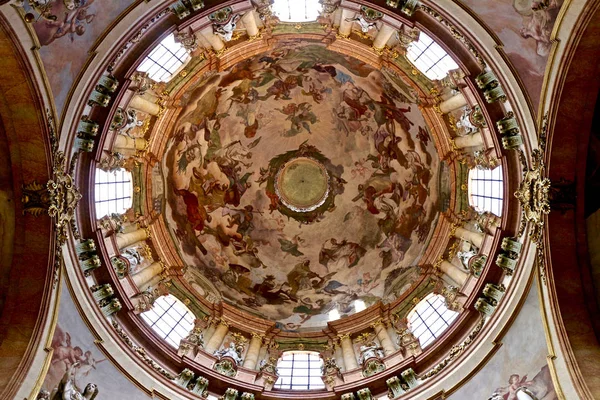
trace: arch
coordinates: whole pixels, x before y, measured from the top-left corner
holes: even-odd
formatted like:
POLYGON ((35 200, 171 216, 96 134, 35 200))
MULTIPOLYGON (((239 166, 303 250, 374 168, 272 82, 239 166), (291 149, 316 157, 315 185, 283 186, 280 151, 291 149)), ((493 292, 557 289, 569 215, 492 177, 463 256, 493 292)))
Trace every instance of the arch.
POLYGON ((29 370, 39 370, 42 366, 33 363, 35 352, 43 339, 44 329, 47 325, 54 291, 53 283, 55 278, 54 257, 54 231, 51 219, 46 215, 35 216, 23 213, 22 196, 22 187, 35 181, 44 185, 50 178, 51 158, 49 152, 48 127, 40 88, 36 85, 32 68, 24 56, 25 52, 4 16, 0 16, 0 229, 0 398, 13 399, 29 370))
POLYGON ((549 303, 548 310, 557 326, 557 340, 561 347, 576 390, 581 398, 592 398, 600 392, 600 340, 600 307, 595 295, 593 279, 595 270, 590 260, 585 214, 586 169, 594 116, 599 113, 600 73, 597 61, 600 56, 600 46, 596 38, 600 35, 600 1, 587 2, 585 9, 574 27, 574 31, 565 45, 562 57, 563 64, 552 73, 557 85, 551 95, 553 106, 548 116, 548 146, 546 158, 554 200, 550 204, 553 210, 547 217, 546 236, 546 274, 549 303), (559 197, 571 191, 571 196, 565 199, 559 197))

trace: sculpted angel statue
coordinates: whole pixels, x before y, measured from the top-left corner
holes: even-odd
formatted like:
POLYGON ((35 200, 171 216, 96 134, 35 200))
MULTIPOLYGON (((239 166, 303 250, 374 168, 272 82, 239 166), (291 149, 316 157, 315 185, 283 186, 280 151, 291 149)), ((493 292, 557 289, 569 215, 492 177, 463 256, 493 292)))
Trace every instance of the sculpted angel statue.
POLYGON ((50 398, 52 400, 91 400, 95 399, 98 393, 98 388, 96 384, 88 383, 82 393, 75 383, 75 375, 80 362, 76 362, 69 367, 57 388, 54 389, 50 398))

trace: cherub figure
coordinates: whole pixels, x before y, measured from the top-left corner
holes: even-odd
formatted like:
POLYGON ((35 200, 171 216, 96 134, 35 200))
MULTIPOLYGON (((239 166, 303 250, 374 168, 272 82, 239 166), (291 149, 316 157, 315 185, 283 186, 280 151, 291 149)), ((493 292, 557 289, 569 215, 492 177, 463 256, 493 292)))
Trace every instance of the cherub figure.
POLYGON ((527 381, 527 377, 526 375, 521 378, 518 374, 512 374, 510 377, 508 383, 510 385, 496 389, 495 394, 502 396, 504 400, 518 400, 517 394, 517 390, 521 387, 526 386, 533 384, 533 381, 527 381))

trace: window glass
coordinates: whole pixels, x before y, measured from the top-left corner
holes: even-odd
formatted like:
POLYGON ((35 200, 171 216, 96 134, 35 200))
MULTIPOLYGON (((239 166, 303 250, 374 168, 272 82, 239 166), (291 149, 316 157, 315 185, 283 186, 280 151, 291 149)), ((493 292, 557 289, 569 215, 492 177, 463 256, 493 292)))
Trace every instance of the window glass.
POLYGON ((184 304, 171 294, 157 298, 153 305, 153 308, 141 314, 142 319, 162 338, 173 347, 177 348, 181 339, 185 338, 194 327, 194 315, 184 304))
POLYGON ((469 195, 470 205, 479 211, 488 211, 501 217, 503 205, 503 190, 502 167, 499 166, 493 170, 477 169, 472 169, 469 173, 469 195))
POLYGON ((325 387, 321 378, 322 374, 321 370, 323 362, 318 353, 314 352, 300 351, 290 351, 284 352, 277 365, 279 377, 274 387, 277 389, 290 390, 311 390, 324 389, 325 387))
POLYGON ((271 7, 274 15, 284 22, 302 22, 315 21, 319 15, 320 11, 322 10, 322 6, 318 0, 275 0, 271 7))
POLYGON ((113 172, 107 172, 96 168, 94 192, 95 196, 96 216, 98 219, 113 213, 120 214, 124 214, 132 205, 132 180, 131 173, 123 169, 120 169, 113 172))
POLYGON ((456 69, 459 67, 442 47, 437 44, 434 40, 421 31, 418 41, 411 44, 408 49, 407 57, 415 66, 418 69, 430 79, 440 79, 444 78, 449 70, 456 69))
POLYGON ((183 64, 187 62, 190 56, 181 44, 175 42, 173 33, 164 39, 156 47, 142 62, 139 66, 137 70, 143 72, 147 72, 150 78, 158 82, 167 82, 173 75, 183 64))
POLYGON ((328 316, 328 320, 330 321, 334 321, 340 319, 340 317, 341 317, 338 309, 337 308, 333 308, 333 309, 329 311, 328 316))
POLYGON ((419 339, 422 349, 431 343, 446 330, 458 315, 458 313, 447 309, 443 296, 431 293, 418 303, 409 313, 407 318, 409 328, 415 337, 419 339))
POLYGON ((354 303, 355 308, 355 312, 359 312, 365 310, 366 308, 366 304, 361 300, 355 300, 354 303))

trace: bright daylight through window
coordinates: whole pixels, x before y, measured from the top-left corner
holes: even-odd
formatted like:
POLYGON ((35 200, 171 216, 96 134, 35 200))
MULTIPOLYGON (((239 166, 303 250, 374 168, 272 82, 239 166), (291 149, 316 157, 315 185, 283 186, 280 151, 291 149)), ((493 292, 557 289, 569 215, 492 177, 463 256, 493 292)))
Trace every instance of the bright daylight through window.
POLYGON ((408 49, 407 56, 410 61, 424 74, 431 79, 440 79, 444 78, 449 70, 457 69, 458 65, 454 61, 434 40, 421 31, 418 42, 412 43, 408 49))
POLYGON ((488 211, 501 217, 503 205, 503 186, 502 167, 499 166, 493 170, 481 169, 474 169, 469 172, 469 195, 470 203, 477 211, 488 211))
POLYGON ((284 22, 302 22, 315 21, 319 15, 319 13, 322 9, 322 6, 318 0, 275 0, 271 7, 274 15, 284 22))
POLYGON ((156 81, 163 82, 168 81, 179 68, 189 60, 190 56, 181 44, 174 41, 174 37, 172 34, 164 38, 161 43, 155 47, 149 55, 145 58, 137 69, 139 71, 148 73, 150 78, 156 81))
POLYGON ((325 387, 321 377, 322 373, 321 369, 323 364, 322 360, 317 352, 300 351, 289 351, 284 352, 277 365, 279 376, 274 388, 286 390, 311 390, 322 389, 325 387))
POLYGON ((175 297, 171 295, 167 295, 158 298, 153 304, 152 309, 141 314, 142 319, 162 338, 173 347, 177 348, 181 339, 185 338, 190 333, 194 326, 194 316, 190 310, 180 301, 175 297))
POLYGON ((123 214, 132 206, 132 180, 131 173, 123 169, 119 169, 113 172, 107 172, 96 168, 95 181, 95 196, 96 218, 101 218, 107 215, 114 214, 123 214))
POLYGON ((431 343, 446 330, 458 315, 458 313, 447 309, 444 299, 441 295, 430 293, 413 308, 409 313, 407 318, 410 331, 419 339, 422 349, 431 343))

